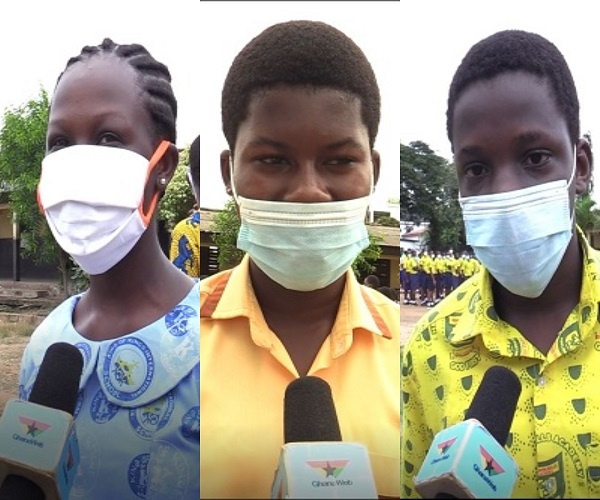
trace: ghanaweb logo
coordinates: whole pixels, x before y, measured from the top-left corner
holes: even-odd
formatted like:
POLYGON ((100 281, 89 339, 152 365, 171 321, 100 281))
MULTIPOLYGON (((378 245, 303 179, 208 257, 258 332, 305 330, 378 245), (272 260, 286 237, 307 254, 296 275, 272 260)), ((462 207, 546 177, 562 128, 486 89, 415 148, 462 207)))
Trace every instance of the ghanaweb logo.
POLYGON ((349 461, 350 460, 331 460, 327 461, 321 460, 309 460, 304 462, 310 467, 317 471, 326 478, 328 477, 332 477, 336 478, 342 473, 349 461))

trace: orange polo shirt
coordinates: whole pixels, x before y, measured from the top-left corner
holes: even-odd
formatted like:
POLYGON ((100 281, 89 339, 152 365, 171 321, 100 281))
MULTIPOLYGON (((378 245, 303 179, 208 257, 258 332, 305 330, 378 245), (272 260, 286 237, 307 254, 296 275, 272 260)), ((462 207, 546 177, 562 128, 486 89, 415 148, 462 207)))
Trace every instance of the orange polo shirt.
MULTIPOLYGON (((299 374, 279 338, 268 327, 254 293, 249 273, 249 259, 247 255, 239 266, 201 281, 200 292, 200 474, 201 498, 268 498, 283 441, 283 401, 286 388, 299 374)), ((330 384, 343 440, 363 443, 368 449, 379 495, 400 497, 400 367, 399 306, 375 290, 360 285, 349 269, 343 295, 332 331, 321 347, 308 374, 323 378, 330 384)))

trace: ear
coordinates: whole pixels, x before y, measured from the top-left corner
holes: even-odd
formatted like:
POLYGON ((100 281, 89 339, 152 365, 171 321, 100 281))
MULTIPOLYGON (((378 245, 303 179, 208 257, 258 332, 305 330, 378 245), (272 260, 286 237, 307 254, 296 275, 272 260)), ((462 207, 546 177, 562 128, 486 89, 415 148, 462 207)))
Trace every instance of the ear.
POLYGON ((591 187, 590 185, 592 177, 593 165, 593 155, 589 144, 586 139, 583 138, 578 141, 576 149, 576 168, 574 180, 575 188, 575 193, 578 195, 582 195, 589 191, 591 187))
POLYGON ((221 175, 226 189, 226 193, 231 196, 232 194, 232 184, 230 164, 231 154, 230 150, 223 150, 220 155, 220 161, 221 175))
POLYGON ((160 201, 178 165, 179 153, 176 146, 170 143, 165 152, 152 171, 146 185, 144 196, 144 201, 143 208, 144 214, 148 214, 153 198, 157 192, 160 201))
POLYGON ((374 188, 377 184, 379 178, 380 170, 380 155, 378 151, 374 150, 372 150, 371 157, 372 155, 372 159, 371 159, 373 167, 373 186, 374 188))
POLYGON ((166 190, 166 187, 173 176, 178 165, 179 153, 176 146, 171 142, 160 161, 158 163, 154 171, 156 176, 155 181, 158 191, 162 193, 166 190), (165 178, 165 182, 161 180, 165 178))

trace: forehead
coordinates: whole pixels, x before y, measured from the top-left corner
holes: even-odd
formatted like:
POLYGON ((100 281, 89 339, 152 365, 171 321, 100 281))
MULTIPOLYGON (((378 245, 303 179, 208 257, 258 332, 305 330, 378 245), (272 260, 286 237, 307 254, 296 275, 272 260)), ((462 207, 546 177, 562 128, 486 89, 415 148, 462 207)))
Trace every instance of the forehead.
POLYGON ((334 89, 319 87, 295 86, 278 86, 273 88, 256 91, 249 100, 247 117, 239 126, 239 134, 280 133, 290 132, 308 124, 319 128, 320 134, 330 135, 367 133, 366 126, 362 119, 360 99, 352 94, 334 89))
POLYGON ((521 134, 533 131, 543 133, 564 132, 567 128, 566 116, 558 109, 553 90, 547 80, 527 72, 515 71, 500 74, 490 79, 477 81, 469 85, 461 94, 457 100, 453 111, 452 144, 455 152, 469 140, 481 136, 488 136, 496 134, 501 130, 521 134))
POLYGON ((127 62, 112 54, 99 54, 84 59, 75 63, 66 69, 56 87, 52 100, 50 113, 52 118, 64 118, 63 114, 68 114, 75 110, 90 112, 93 107, 97 112, 99 108, 113 109, 118 108, 124 113, 139 113, 143 108, 141 90, 137 82, 137 73, 127 62))

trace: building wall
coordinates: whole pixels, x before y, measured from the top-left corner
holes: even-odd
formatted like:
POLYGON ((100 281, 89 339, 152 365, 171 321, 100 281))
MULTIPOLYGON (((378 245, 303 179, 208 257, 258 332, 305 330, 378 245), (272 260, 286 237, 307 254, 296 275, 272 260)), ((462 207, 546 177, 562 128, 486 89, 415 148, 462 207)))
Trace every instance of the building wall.
POLYGON ((12 239, 12 214, 6 204, 0 204, 0 239, 12 239))

